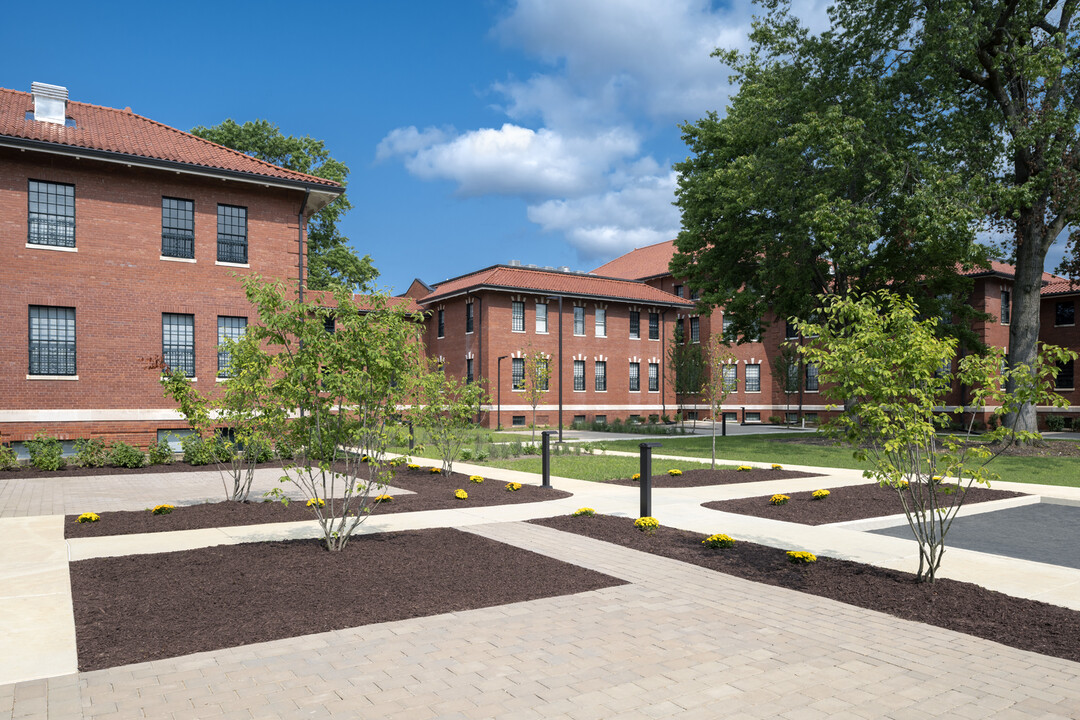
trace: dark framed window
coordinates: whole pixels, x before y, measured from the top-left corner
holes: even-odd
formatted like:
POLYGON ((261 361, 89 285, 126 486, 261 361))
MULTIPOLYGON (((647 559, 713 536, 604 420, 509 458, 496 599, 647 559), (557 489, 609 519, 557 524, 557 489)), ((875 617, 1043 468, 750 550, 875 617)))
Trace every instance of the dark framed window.
POLYGON ((472 302, 465 304, 466 318, 466 333, 472 333, 474 330, 474 306, 472 302))
POLYGON ((161 256, 194 259, 194 203, 190 200, 162 197, 162 241, 161 256))
POLYGON ((512 427, 526 427, 526 415, 512 415, 512 427))
POLYGON ((1055 388, 1060 390, 1071 389, 1075 388, 1074 381, 1074 361, 1070 360, 1059 365, 1059 372, 1056 379, 1055 388))
POLYGON ((471 384, 474 380, 474 371, 473 358, 466 358, 466 382, 471 384))
POLYGON ((525 372, 525 362, 523 358, 512 358, 512 390, 524 390, 525 386, 525 382, 524 378, 525 372))
POLYGON ((573 307, 573 335, 583 336, 585 333, 585 311, 584 307, 578 306, 573 307))
POLYGON ((1060 301, 1055 304, 1055 325, 1060 326, 1070 326, 1075 324, 1075 302, 1071 301, 1060 301))
POLYGON ((760 364, 747 364, 745 370, 745 392, 761 392, 761 387, 760 372, 761 368, 760 364))
POLYGON ((595 378, 595 391, 606 391, 606 361, 596 361, 594 374, 595 378))
POLYGON ((437 312, 437 337, 442 339, 445 335, 445 310, 440 308, 437 312))
POLYGON ((729 364, 722 367, 722 379, 723 389, 727 392, 734 392, 737 388, 737 366, 733 364, 729 364))
POLYGON ((189 314, 162 313, 162 341, 163 359, 168 368, 180 370, 189 377, 195 377, 194 316, 189 314))
POLYGON ((524 309, 524 302, 514 301, 511 303, 512 309, 512 331, 517 332, 525 332, 524 309))
POLYGON ((696 288, 691 288, 690 291, 689 299, 693 300, 697 300, 699 297, 699 290, 695 289, 696 288))
POLYGON ((806 366, 806 391, 818 391, 819 389, 818 369, 815 363, 808 363, 806 366))
POLYGON ((629 366, 629 390, 633 392, 640 391, 640 362, 631 362, 629 366))
POLYGON ((640 311, 631 311, 629 321, 629 337, 632 339, 640 339, 640 311))
POLYGON ((682 318, 677 318, 674 329, 674 338, 677 343, 683 343, 685 340, 685 320, 682 318))
POLYGON ((648 363, 648 376, 649 392, 659 392, 659 363, 648 363))
POLYGON ((684 297, 683 286, 681 285, 674 285, 674 293, 677 297, 682 298, 684 297))
POLYGON ((574 391, 585 391, 585 362, 582 360, 574 360, 573 365, 573 373, 574 391))
POLYGON ((692 317, 690 320, 690 341, 693 343, 700 343, 700 317, 692 317))
POLYGON ((538 359, 537 364, 537 380, 540 380, 539 389, 543 391, 549 391, 549 386, 550 375, 549 368, 549 359, 538 359))
POLYGON ((659 332, 659 313, 651 312, 649 315, 649 340, 658 340, 660 335, 659 332))
POLYGON ((231 352, 225 346, 228 340, 237 341, 241 339, 246 331, 247 323, 247 317, 225 316, 218 316, 218 377, 230 377, 231 352))
POLYGON ((328 314, 324 319, 324 331, 327 333, 332 334, 336 332, 336 318, 332 315, 328 314))
POLYGON ((785 339, 790 340, 797 339, 799 335, 797 327, 791 322, 787 320, 785 328, 785 339))
POLYGON ((725 313, 722 320, 722 338, 726 341, 730 341, 734 340, 732 328, 733 326, 733 320, 726 315, 725 313))
POLYGON ((76 376, 76 329, 74 308, 31 305, 29 309, 29 375, 39 375, 76 376))
POLYGON ((75 248, 75 218, 74 185, 33 180, 29 180, 28 191, 28 243, 49 246, 75 248))
POLYGON ((248 263, 248 240, 247 211, 246 207, 218 204, 218 222, 217 261, 222 262, 244 264, 248 263))
POLYGON ((1001 289, 1001 300, 1000 323, 1006 325, 1010 324, 1011 316, 1011 290, 1001 289))

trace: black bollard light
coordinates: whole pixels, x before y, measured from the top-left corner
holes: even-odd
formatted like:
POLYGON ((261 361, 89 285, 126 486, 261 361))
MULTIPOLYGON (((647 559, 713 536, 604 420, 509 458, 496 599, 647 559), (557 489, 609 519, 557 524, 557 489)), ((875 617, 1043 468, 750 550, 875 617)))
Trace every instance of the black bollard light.
POLYGON ((541 433, 542 439, 542 488, 548 489, 552 489, 550 478, 550 437, 558 433, 555 431, 544 431, 541 433))
POLYGON ((652 448, 662 446, 662 443, 653 442, 639 444, 640 452, 640 464, 639 468, 640 476, 640 512, 639 517, 647 517, 652 515, 651 506, 652 448))
POLYGON ((722 419, 721 423, 722 427, 722 437, 726 437, 727 433, 726 422, 726 413, 721 413, 722 419))
POLYGON ((409 448, 410 454, 414 449, 414 429, 413 422, 410 420, 408 424, 409 430, 409 448))

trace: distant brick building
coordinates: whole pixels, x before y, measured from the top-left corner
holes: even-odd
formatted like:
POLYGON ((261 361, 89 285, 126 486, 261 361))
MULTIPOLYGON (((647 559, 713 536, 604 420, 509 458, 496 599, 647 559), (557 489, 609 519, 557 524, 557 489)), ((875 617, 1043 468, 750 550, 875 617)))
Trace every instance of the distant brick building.
POLYGON ((338 184, 271 165, 130 112, 68 101, 66 89, 35 83, 31 93, 0 89, 0 241, 5 247, 0 312, 4 342, 0 344, 0 437, 5 442, 25 440, 39 431, 66 439, 95 435, 145 445, 162 431, 186 427, 173 402, 164 398, 155 372, 146 368, 150 358, 163 357, 171 366, 185 368, 201 391, 212 392, 219 374, 218 338, 242 332, 252 313, 235 274, 254 273, 295 283, 303 276, 306 218, 343 192, 338 184))

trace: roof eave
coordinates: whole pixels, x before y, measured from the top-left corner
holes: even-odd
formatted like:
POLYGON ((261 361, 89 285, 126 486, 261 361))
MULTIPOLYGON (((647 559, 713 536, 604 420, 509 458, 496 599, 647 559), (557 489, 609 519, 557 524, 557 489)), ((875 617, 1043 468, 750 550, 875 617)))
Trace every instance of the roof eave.
POLYGON ((482 283, 444 294, 431 296, 418 301, 423 305, 481 291, 510 292, 541 294, 548 296, 560 296, 569 298, 596 299, 631 304, 636 303, 644 305, 661 306, 685 309, 691 309, 695 307, 693 303, 637 298, 627 298, 601 294, 551 291, 515 286, 505 286, 487 283, 482 283))

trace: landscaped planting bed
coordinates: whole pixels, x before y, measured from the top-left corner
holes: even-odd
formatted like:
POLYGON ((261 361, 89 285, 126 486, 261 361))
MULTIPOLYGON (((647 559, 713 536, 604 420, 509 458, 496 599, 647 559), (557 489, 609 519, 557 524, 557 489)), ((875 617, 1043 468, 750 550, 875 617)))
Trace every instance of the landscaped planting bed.
MULTIPOLYGON (((65 536, 69 538, 153 532, 314 520, 314 509, 306 507, 303 500, 293 500, 286 506, 279 502, 264 502, 256 496, 251 503, 217 502, 175 507, 169 514, 153 515, 150 510, 101 512, 99 522, 77 523, 78 514, 65 517, 65 536)), ((373 515, 403 512, 537 502, 569 497, 570 493, 523 484, 515 491, 507 490, 506 482, 486 478, 482 483, 472 482, 469 475, 455 473, 450 477, 432 473, 429 467, 413 469, 399 467, 392 481, 393 485, 416 493, 394 495, 392 501, 378 503, 372 510, 373 515), (457 489, 464 490, 468 497, 464 500, 454 497, 457 489)), ((283 483, 282 488, 295 489, 290 483, 283 483)), ((162 498, 161 503, 169 503, 169 498, 162 498)), ((380 493, 372 492, 372 499, 380 493)), ((85 511, 95 511, 91 506, 85 511)))
MULTIPOLYGON (((80 477, 95 476, 130 475, 157 473, 198 472, 216 472, 219 468, 214 464, 194 465, 178 460, 169 464, 146 465, 138 468, 127 468, 107 466, 101 467, 87 467, 76 465, 71 460, 64 469, 52 471, 44 471, 27 464, 22 464, 16 469, 0 470, 0 479, 18 479, 80 477)), ((256 464, 256 468, 281 468, 281 463, 277 461, 256 464)))
POLYGON ((651 536, 636 529, 631 519, 597 515, 593 517, 559 516, 530 522, 678 560, 753 581, 783 587, 1002 643, 1008 646, 1080 662, 1080 612, 1041 602, 1013 597, 968 583, 939 578, 935 583, 916 583, 914 575, 849 561, 820 557, 810 564, 793 564, 783 550, 737 540, 733 548, 711 549, 702 544, 703 535, 661 526, 651 536))
POLYGON ((454 529, 440 529, 355 536, 341 553, 328 553, 318 540, 252 543, 166 553, 93 559, 71 563, 70 570, 77 639, 79 671, 91 670, 352 627, 589 591, 622 584, 621 580, 454 529))
MULTIPOLYGON (((762 496, 704 503, 705 508, 809 525, 817 525, 893 515, 903 514, 903 507, 896 490, 873 483, 860 485, 830 488, 828 498, 814 500, 813 491, 790 493, 786 504, 774 504, 770 502, 771 496, 762 496)), ((1020 492, 996 490, 980 486, 974 486, 964 491, 964 505, 1021 496, 1020 492)), ((955 499, 942 493, 941 503, 946 506, 951 505, 955 499)))
MULTIPOLYGON (((819 475, 780 469, 763 469, 755 468, 741 471, 733 467, 726 467, 722 469, 702 469, 686 470, 675 476, 665 473, 652 476, 652 487, 659 488, 694 487, 714 485, 734 484, 764 481, 814 477, 819 475)), ((621 478, 606 481, 611 484, 630 486, 640 486, 640 481, 627 478, 621 478)))

